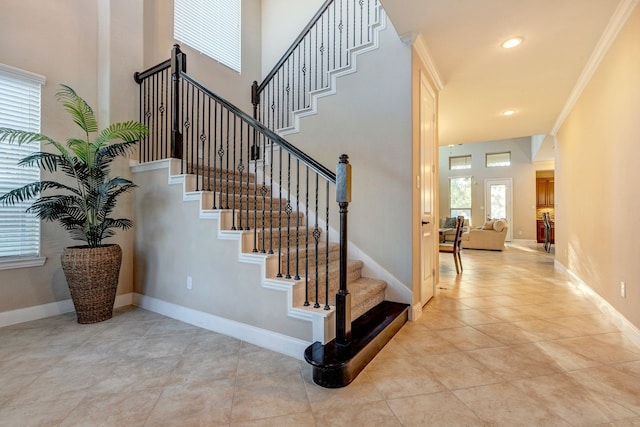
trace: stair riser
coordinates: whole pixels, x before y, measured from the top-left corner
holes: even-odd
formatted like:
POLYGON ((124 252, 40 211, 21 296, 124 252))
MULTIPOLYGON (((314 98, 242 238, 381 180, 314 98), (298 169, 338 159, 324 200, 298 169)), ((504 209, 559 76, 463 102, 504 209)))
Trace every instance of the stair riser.
POLYGON ((246 172, 241 173, 236 171, 235 172, 224 169, 215 169, 212 167, 208 169, 201 166, 198 168, 194 167, 192 168, 188 166, 183 170, 188 173, 203 176, 208 179, 208 178, 225 180, 228 178, 232 180, 237 181, 247 182, 247 176, 250 182, 255 182, 255 174, 251 173, 247 174, 246 172))
MULTIPOLYGON (((296 233, 291 233, 289 240, 288 238, 289 234, 285 231, 283 231, 281 236, 278 236, 277 230, 274 230, 272 238, 272 243, 270 243, 271 234, 268 230, 264 234, 264 246, 265 250, 273 249, 273 251, 277 253, 280 241, 280 247, 284 250, 287 248, 296 248, 296 233)), ((306 236, 302 230, 298 233, 297 247, 304 247, 306 243, 306 236)), ((257 240, 257 249, 262 250, 263 246, 262 239, 262 233, 258 231, 257 240)), ((315 241, 312 236, 309 236, 309 245, 315 245, 315 241)))
POLYGON ((297 225, 304 227, 304 218, 302 214, 298 214, 296 218, 293 214, 288 218, 285 212, 280 215, 276 213, 271 215, 267 211, 264 216, 259 212, 255 216, 250 210, 248 218, 245 211, 241 214, 236 211, 236 226, 240 225, 243 227, 252 229, 256 227, 260 229, 263 228, 272 228, 276 229, 280 226, 285 227, 294 227, 297 225))
MULTIPOLYGON (((339 271, 329 271, 329 295, 335 295, 339 288, 339 271)), ((349 266, 347 274, 347 284, 362 277, 362 265, 354 267, 349 266)), ((324 290, 326 274, 321 264, 318 280, 321 298, 324 299, 324 290)), ((309 279, 309 289, 315 289, 315 285, 316 281, 315 276, 315 272, 311 272, 309 279)), ((304 275, 303 271, 300 275, 304 275)))
MULTIPOLYGON (((305 267, 306 253, 303 246, 299 249, 298 259, 299 271, 302 271, 305 267)), ((320 251, 318 255, 318 265, 324 265, 327 258, 324 248, 320 248, 320 251)), ((329 253, 329 262, 336 261, 339 259, 339 250, 331 250, 329 253)), ((289 264, 292 271, 295 271, 295 264, 296 256, 295 251, 290 254, 289 264)), ((311 250, 310 246, 309 257, 309 266, 315 266, 315 250, 311 250)), ((286 272, 287 254, 283 252, 281 259, 281 269, 286 272)))

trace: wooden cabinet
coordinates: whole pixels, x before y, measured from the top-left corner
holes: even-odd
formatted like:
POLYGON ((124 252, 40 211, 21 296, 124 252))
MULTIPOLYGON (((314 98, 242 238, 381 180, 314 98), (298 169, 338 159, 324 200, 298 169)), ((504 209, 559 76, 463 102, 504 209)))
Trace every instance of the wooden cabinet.
POLYGON ((537 178, 536 180, 537 208, 549 208, 554 207, 554 178, 537 178))
MULTIPOLYGON (((544 224, 542 220, 537 220, 537 242, 540 243, 544 243, 544 224)), ((551 243, 555 243, 554 240, 554 232, 555 228, 553 220, 551 223, 551 243)))

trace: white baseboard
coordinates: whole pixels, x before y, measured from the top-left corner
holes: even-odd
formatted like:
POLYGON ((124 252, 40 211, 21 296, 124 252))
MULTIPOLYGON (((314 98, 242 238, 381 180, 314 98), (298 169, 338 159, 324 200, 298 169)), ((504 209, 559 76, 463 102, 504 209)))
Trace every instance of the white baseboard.
MULTIPOLYGON (((0 312, 0 327, 11 325, 58 315, 73 312, 74 308, 71 298, 66 300, 29 307, 8 311, 0 312)), ((117 295, 114 306, 116 308, 133 304, 133 293, 117 295)))
POLYGON ((571 278, 571 282, 577 289, 580 292, 596 305, 605 317, 612 323, 629 339, 636 345, 640 347, 640 330, 619 312, 608 302, 598 294, 585 282, 572 271, 556 260, 555 266, 565 271, 571 278))
POLYGON ((305 350, 311 343, 306 341, 256 327, 196 310, 181 306, 151 297, 135 293, 133 297, 134 304, 140 307, 186 323, 236 338, 249 343, 302 360, 305 350))

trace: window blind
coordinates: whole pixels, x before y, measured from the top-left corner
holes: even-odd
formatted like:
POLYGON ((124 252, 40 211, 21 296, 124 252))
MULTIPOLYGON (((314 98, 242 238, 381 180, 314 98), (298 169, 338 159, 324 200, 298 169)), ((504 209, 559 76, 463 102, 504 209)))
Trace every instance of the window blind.
MULTIPOLYGON (((35 132, 40 132, 41 87, 44 83, 44 77, 0 64, 0 126, 35 132)), ((33 200, 13 205, 0 204, 0 257, 10 257, 39 256, 40 246, 40 221, 35 215, 24 212, 32 204, 33 200)), ((40 149, 40 143, 23 144, 9 143, 2 141, 0 145, 0 194, 4 194, 11 190, 40 179, 40 171, 38 167, 17 167, 18 160, 40 149)))
POLYGON ((174 0, 174 38, 238 72, 241 72, 241 0, 174 0))

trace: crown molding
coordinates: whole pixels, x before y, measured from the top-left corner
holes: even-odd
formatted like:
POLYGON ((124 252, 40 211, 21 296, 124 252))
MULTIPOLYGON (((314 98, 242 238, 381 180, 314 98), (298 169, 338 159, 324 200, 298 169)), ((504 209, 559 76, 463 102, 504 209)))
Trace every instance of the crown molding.
POLYGON ((588 83, 589 83, 621 29, 622 29, 639 0, 621 0, 598 42, 567 100, 550 133, 555 136, 574 107, 588 83))
POLYGON ((438 92, 444 89, 445 83, 440 74, 438 68, 433 59, 427 45, 426 41, 422 35, 423 34, 412 33, 408 33, 401 36, 400 37, 405 44, 413 46, 417 54, 425 66, 438 92))

